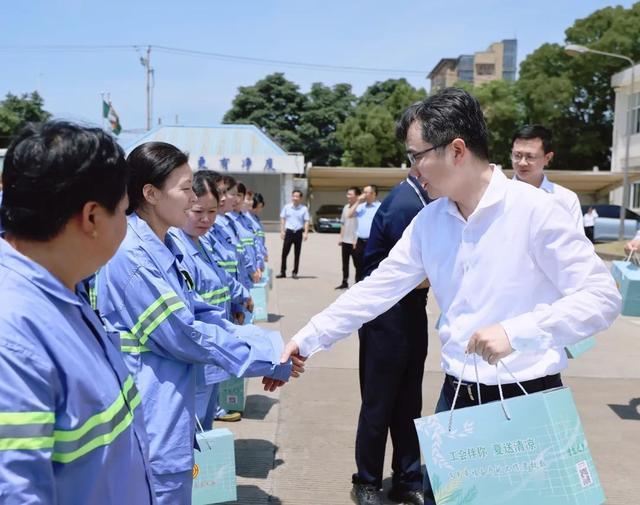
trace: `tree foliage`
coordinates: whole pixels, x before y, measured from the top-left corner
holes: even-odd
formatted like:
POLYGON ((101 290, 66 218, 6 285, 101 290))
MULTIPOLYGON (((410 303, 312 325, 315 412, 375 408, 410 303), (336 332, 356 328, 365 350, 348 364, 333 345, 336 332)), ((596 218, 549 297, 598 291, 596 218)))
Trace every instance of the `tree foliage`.
POLYGON ((427 93, 422 89, 417 89, 412 86, 404 79, 391 79, 381 82, 377 82, 368 88, 358 102, 353 114, 339 128, 338 135, 344 147, 344 153, 341 164, 348 166, 399 166, 405 160, 404 147, 395 137, 395 124, 404 110, 411 104, 425 97, 427 93))
POLYGON ((8 147, 13 137, 17 135, 27 123, 33 122, 37 123, 45 121, 51 117, 50 113, 44 110, 44 101, 37 91, 30 93, 26 93, 19 96, 8 93, 3 101, 0 102, 0 148, 8 147))
MULTIPOLYGON (((525 119, 529 122, 539 122, 551 128, 554 135, 555 159, 553 167, 560 169, 591 169, 595 164, 603 169, 610 169, 610 148, 612 140, 613 112, 615 93, 611 86, 611 76, 629 66, 624 60, 588 53, 572 57, 566 54, 561 46, 554 44, 544 44, 525 59, 521 65, 518 85, 525 111, 525 119)), ((625 55, 636 61, 640 58, 640 39, 636 36, 640 29, 640 4, 635 4, 631 8, 609 7, 596 11, 584 19, 579 19, 565 31, 566 43, 579 44, 597 50, 625 55)))
POLYGON ((343 153, 342 143, 338 137, 337 130, 347 117, 351 115, 355 106, 356 97, 352 92, 351 85, 342 83, 331 87, 326 86, 321 83, 314 83, 307 95, 306 107, 301 115, 299 133, 304 146, 305 159, 316 165, 334 166, 340 164, 343 153))
POLYGON ((307 97, 299 91, 298 85, 286 79, 283 73, 274 73, 265 77, 252 86, 240 87, 238 93, 232 103, 232 107, 223 118, 223 123, 254 124, 261 128, 288 151, 295 152, 303 152, 305 147, 301 139, 299 130, 301 116, 307 104, 307 97))

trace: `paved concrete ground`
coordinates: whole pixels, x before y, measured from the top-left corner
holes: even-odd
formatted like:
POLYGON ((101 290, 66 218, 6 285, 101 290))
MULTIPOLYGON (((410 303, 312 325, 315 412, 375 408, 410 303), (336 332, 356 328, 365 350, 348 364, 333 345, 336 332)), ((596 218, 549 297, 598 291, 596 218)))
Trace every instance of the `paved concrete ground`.
MULTIPOLYGON (((247 411, 242 422, 226 425, 235 433, 239 504, 334 505, 349 504, 350 477, 354 470, 354 440, 359 408, 359 392, 357 366, 358 340, 352 336, 329 351, 317 354, 308 362, 307 371, 302 378, 293 381, 273 394, 263 392, 257 379, 250 380, 247 411)), ((610 330, 598 336, 598 346, 571 363, 564 375, 565 381, 572 389, 609 504, 614 505, 640 504, 638 481, 640 473, 640 318, 620 317, 610 330)), ((337 294, 333 287, 341 281, 337 234, 313 234, 303 246, 300 279, 275 279, 269 305, 270 321, 263 326, 279 330, 287 340, 315 314, 335 299, 337 294)), ((439 340, 433 326, 439 312, 431 297, 427 308, 430 318, 429 351, 424 382, 424 416, 432 413, 443 377, 439 365, 439 340)), ((268 234, 267 240, 271 256, 271 265, 277 272, 281 243, 277 234, 268 234)), ((390 467, 386 462, 385 487, 389 487, 390 467)))

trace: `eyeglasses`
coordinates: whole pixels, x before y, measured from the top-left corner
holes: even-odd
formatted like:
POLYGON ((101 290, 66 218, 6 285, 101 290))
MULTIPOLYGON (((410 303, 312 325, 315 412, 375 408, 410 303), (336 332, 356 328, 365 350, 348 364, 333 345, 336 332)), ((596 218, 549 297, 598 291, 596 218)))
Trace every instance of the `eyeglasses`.
POLYGON ((407 152, 406 154, 411 166, 412 166, 425 154, 431 151, 448 145, 451 141, 446 142, 418 152, 417 153, 407 152))
POLYGON ((541 158, 540 156, 534 156, 527 153, 512 153, 511 158, 512 162, 517 163, 523 161, 527 164, 528 164, 532 163, 541 158))

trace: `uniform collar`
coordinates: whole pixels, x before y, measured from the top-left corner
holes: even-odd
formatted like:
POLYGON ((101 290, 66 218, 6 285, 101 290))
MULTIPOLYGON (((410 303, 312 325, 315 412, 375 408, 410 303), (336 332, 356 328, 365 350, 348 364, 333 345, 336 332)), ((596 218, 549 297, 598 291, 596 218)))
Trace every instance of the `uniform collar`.
POLYGON ((172 228, 171 231, 184 245, 186 251, 189 255, 193 257, 198 256, 200 252, 197 247, 194 243, 193 240, 184 230, 176 228, 172 228))
MULTIPOLYGON (((503 201, 505 197, 508 180, 500 168, 499 168, 494 164, 490 164, 492 171, 492 175, 489 184, 475 210, 473 211, 472 216, 476 214, 483 209, 491 207, 503 201)), ((448 199, 448 213, 460 219, 464 219, 460 213, 456 204, 452 199, 448 199)))
POLYGON ((80 306, 82 304, 79 298, 63 284, 60 280, 55 277, 43 266, 17 251, 7 242, 0 237, 0 264, 20 275, 40 289, 57 298, 65 302, 74 304, 80 306))
POLYGON ((143 248, 157 261, 164 271, 169 271, 176 261, 181 262, 184 257, 168 232, 163 243, 153 231, 146 221, 142 220, 135 212, 128 217, 128 225, 139 238, 143 248))

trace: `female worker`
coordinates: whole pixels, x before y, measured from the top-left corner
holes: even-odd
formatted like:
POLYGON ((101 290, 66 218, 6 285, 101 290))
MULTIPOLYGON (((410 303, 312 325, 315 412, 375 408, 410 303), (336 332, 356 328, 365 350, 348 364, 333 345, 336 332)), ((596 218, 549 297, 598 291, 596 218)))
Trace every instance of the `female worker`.
MULTIPOLYGON (((187 220, 181 229, 173 228, 170 233, 185 256, 191 256, 194 269, 192 275, 195 289, 204 301, 220 309, 224 318, 232 322, 232 304, 236 306, 250 306, 252 303, 249 292, 229 273, 219 266, 200 238, 207 233, 215 222, 218 206, 218 193, 215 186, 215 173, 203 170, 193 174, 193 189, 197 199, 188 212, 187 220)), ((217 402, 218 384, 230 376, 214 365, 206 365, 197 373, 196 410, 198 417, 204 426, 210 427, 215 419, 226 421, 239 421, 242 416, 239 412, 227 412, 219 408, 217 402)))
POLYGON ((0 502, 6 505, 31 503, 101 505, 117 503, 156 504, 151 483, 147 438, 139 394, 116 346, 107 338, 100 320, 76 290, 76 285, 96 271, 114 254, 125 235, 128 167, 118 142, 99 128, 84 128, 67 122, 50 122, 38 127, 29 127, 12 144, 6 154, 3 175, 4 193, 0 216, 5 235, 0 241, 0 414, 0 502))
POLYGON ((136 147, 127 158, 131 171, 128 187, 129 202, 127 234, 121 246, 113 258, 98 274, 98 308, 112 328, 120 333, 120 345, 140 391, 149 435, 150 457, 157 499, 160 504, 187 504, 191 502, 193 455, 192 447, 195 430, 195 364, 212 364, 235 376, 272 376, 286 380, 291 372, 291 365, 277 365, 282 343, 264 338, 259 330, 239 332, 237 327, 223 319, 216 308, 204 302, 194 290, 191 258, 183 255, 168 232, 169 227, 184 227, 188 212, 195 200, 192 188, 192 173, 185 154, 172 145, 160 142, 149 142, 136 147))

